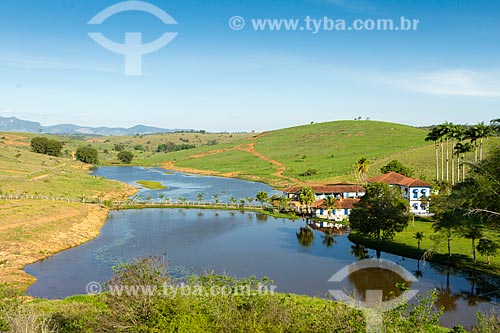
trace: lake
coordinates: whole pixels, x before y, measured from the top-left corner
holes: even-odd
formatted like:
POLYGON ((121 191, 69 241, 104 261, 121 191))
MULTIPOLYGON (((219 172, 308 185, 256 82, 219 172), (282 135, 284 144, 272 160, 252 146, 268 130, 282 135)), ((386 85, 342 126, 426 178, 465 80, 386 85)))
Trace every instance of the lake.
MULTIPOLYGON (((273 280, 279 292, 324 296, 332 289, 359 291, 376 288, 384 290, 384 294, 393 289, 396 282, 403 282, 387 272, 373 271, 362 274, 353 274, 339 283, 328 282, 329 278, 342 268, 358 260, 359 252, 349 240, 345 231, 341 231, 330 237, 318 230, 309 229, 305 234, 301 229, 306 226, 306 221, 273 218, 259 213, 220 210, 178 209, 147 209, 111 212, 98 237, 87 243, 26 267, 26 271, 39 279, 29 289, 27 293, 36 297, 58 298, 85 293, 85 287, 90 281, 105 282, 112 274, 111 267, 118 263, 152 255, 160 256, 166 253, 172 274, 176 276, 213 271, 239 277, 266 276, 273 280)), ((497 292, 500 281, 490 277, 480 278, 463 271, 429 263, 423 264, 411 259, 382 253, 382 257, 404 267, 419 279, 410 286, 422 294, 434 288, 440 290, 438 303, 446 307, 442 322, 448 326, 458 323, 468 327, 475 322, 475 314, 478 310, 488 311, 496 307, 500 298, 497 292)), ((96 174, 131 183, 137 180, 149 180, 160 181, 166 185, 165 195, 181 196, 195 201, 196 193, 222 193, 221 198, 254 196, 259 191, 272 191, 267 185, 226 178, 191 176, 176 173, 166 174, 160 169, 126 168, 104 168, 97 170, 96 174)), ((158 191, 140 190, 150 196, 156 195, 158 191)), ((367 254, 372 257, 376 254, 369 249, 367 254)))

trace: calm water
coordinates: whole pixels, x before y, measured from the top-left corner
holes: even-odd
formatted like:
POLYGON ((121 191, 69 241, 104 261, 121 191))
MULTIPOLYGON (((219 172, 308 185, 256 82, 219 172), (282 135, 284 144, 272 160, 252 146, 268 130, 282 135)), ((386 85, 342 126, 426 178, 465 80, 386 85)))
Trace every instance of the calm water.
POLYGON ((214 201, 213 195, 217 195, 220 202, 224 202, 229 203, 232 196, 237 199, 251 197, 255 198, 256 194, 260 191, 265 191, 271 195, 275 194, 282 195, 282 192, 274 190, 266 184, 229 178, 203 176, 166 171, 166 170, 159 168, 123 167, 100 167, 92 174, 134 185, 132 186, 141 187, 135 182, 138 180, 149 180, 161 183, 168 188, 160 190, 153 190, 142 188, 137 195, 142 198, 151 198, 158 201, 159 195, 169 198, 173 201, 183 198, 189 201, 198 201, 197 197, 198 193, 202 193, 204 197, 203 201, 214 201))
MULTIPOLYGON (((242 277, 254 275, 261 277, 267 276, 275 281, 279 291, 324 296, 331 289, 354 290, 383 289, 386 295, 402 279, 387 271, 374 271, 352 274, 340 283, 327 282, 329 278, 343 267, 358 260, 352 244, 345 233, 327 239, 324 233, 314 230, 310 233, 300 234, 300 229, 306 225, 305 221, 277 219, 256 213, 204 210, 162 209, 112 211, 98 238, 81 246, 65 251, 38 263, 25 267, 27 272, 37 277, 38 281, 29 288, 28 294, 39 297, 58 298, 84 293, 86 285, 92 281, 105 282, 111 275, 111 267, 117 263, 145 256, 167 254, 174 275, 212 271, 242 277)), ((478 310, 487 311, 496 307, 500 295, 493 293, 500 283, 491 278, 483 279, 473 277, 464 272, 427 264, 418 266, 417 261, 383 253, 381 257, 393 261, 411 272, 419 278, 410 288, 420 290, 421 295, 434 287, 440 290, 439 304, 447 308, 442 322, 450 327, 457 322, 467 327, 475 322, 475 314, 478 310), (477 297, 485 294, 489 296, 477 297)), ((230 189, 239 190, 243 187, 254 191, 266 185, 243 182, 238 180, 197 177, 185 177, 175 174, 176 186, 168 189, 178 193, 184 187, 186 191, 182 196, 188 198, 186 192, 196 193, 206 188, 214 192, 217 181, 225 182, 229 196, 230 189), (186 186, 181 185, 179 179, 186 179, 186 186), (198 179, 203 184, 193 188, 198 179)), ((155 174, 160 178, 174 176, 139 168, 128 168, 140 179, 158 180, 144 176, 155 174)), ((99 174, 122 173, 122 168, 116 171, 107 168, 99 174)), ((241 196, 251 196, 238 191, 241 196)), ((373 256, 374 251, 368 251, 368 255, 373 256)))

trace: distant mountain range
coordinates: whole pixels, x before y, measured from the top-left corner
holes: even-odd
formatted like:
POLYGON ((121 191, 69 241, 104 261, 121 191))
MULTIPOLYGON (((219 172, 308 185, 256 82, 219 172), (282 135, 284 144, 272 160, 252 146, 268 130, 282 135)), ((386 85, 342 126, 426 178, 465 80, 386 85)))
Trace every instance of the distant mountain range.
POLYGON ((138 125, 130 128, 125 128, 91 127, 81 126, 70 124, 63 124, 51 126, 43 126, 37 122, 22 120, 15 117, 9 117, 5 118, 0 116, 0 132, 26 132, 30 133, 59 134, 85 135, 94 136, 120 136, 140 134, 169 133, 183 131, 191 131, 193 130, 181 129, 167 129, 142 125, 138 125))

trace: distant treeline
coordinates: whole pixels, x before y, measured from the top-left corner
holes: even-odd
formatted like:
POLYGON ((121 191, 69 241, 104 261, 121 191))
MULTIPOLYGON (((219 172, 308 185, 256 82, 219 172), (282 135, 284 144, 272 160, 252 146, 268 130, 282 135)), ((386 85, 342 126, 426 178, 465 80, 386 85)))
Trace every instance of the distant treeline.
POLYGON ((166 153, 178 151, 182 150, 186 150, 194 148, 196 148, 196 145, 184 143, 185 144, 176 144, 172 142, 166 142, 168 143, 163 143, 157 146, 157 152, 162 152, 166 153))

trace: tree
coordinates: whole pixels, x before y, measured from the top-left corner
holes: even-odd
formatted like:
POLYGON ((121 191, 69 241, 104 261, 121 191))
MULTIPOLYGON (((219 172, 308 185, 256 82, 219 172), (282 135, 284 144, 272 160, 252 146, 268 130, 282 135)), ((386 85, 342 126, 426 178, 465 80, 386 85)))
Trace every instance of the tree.
POLYGON ((476 243, 475 245, 476 240, 481 239, 483 236, 483 226, 480 221, 468 219, 469 220, 466 220, 464 224, 460 226, 460 233, 463 237, 471 240, 473 259, 475 263, 476 261, 476 243))
POLYGON ((115 144, 114 146, 114 150, 117 152, 121 152, 125 150, 125 148, 124 144, 115 144))
POLYGON ((436 216, 437 220, 432 226, 435 232, 439 233, 442 236, 446 238, 448 251, 448 255, 451 256, 451 241, 457 230, 461 222, 462 215, 456 211, 452 210, 445 210, 437 213, 436 216))
POLYGON ((424 237, 424 233, 422 232, 417 232, 414 234, 414 238, 417 240, 418 244, 418 249, 420 252, 421 248, 421 243, 424 237))
POLYGON ((41 154, 45 154, 47 142, 48 142, 48 139, 44 137, 36 137, 31 140, 31 147, 33 152, 41 154))
POLYGON ((54 140, 48 140, 46 145, 45 154, 52 156, 60 156, 61 154, 62 147, 63 147, 61 142, 54 140))
POLYGON ((336 209, 336 205, 337 199, 332 196, 327 196, 325 199, 325 205, 327 210, 331 211, 335 209, 336 209))
POLYGON ((84 163, 90 164, 94 164, 97 163, 98 159, 98 152, 96 149, 89 147, 79 147, 76 152, 75 157, 80 161, 84 163))
POLYGON ((134 155, 129 151, 121 151, 117 156, 120 161, 125 164, 129 164, 132 162, 134 155))
POLYGON ((219 194, 215 193, 217 194, 213 194, 212 196, 214 199, 215 204, 218 205, 220 200, 219 198, 219 194))
POLYGON ((472 147, 471 143, 466 143, 458 142, 454 148, 458 157, 457 165, 458 169, 457 175, 458 173, 457 181, 460 182, 460 164, 462 167, 462 181, 466 180, 465 179, 465 161, 466 153, 472 151, 472 147))
POLYGON ((201 202, 203 201, 204 197, 203 192, 202 194, 201 192, 197 194, 197 198, 198 202, 202 203, 201 202))
POLYGON ((489 266, 491 263, 490 257, 496 255, 500 247, 497 243, 491 240, 487 239, 481 239, 480 238, 478 246, 477 244, 477 250, 481 255, 486 256, 487 256, 488 264, 489 266))
POLYGON ((440 137, 438 131, 436 127, 434 127, 427 135, 425 139, 425 141, 433 141, 435 145, 435 149, 436 167, 436 181, 439 181, 439 139, 440 137))
POLYGON ((498 118, 490 121, 490 125, 492 129, 497 133, 495 134, 500 134, 500 118, 498 118))
POLYGON ((349 220, 353 230, 358 232, 375 238, 377 242, 377 258, 380 258, 380 247, 382 239, 392 239, 396 232, 401 232, 407 227, 411 218, 410 208, 407 201, 403 199, 399 191, 384 183, 372 183, 367 186, 366 193, 354 207, 351 212, 349 220))
POLYGON ((259 192, 258 192, 256 196, 256 200, 260 202, 261 204, 261 205, 269 200, 267 192, 261 191, 259 192))
POLYGON ((500 228, 500 147, 496 147, 490 154, 490 155, 481 162, 473 164, 471 168, 471 173, 467 180, 455 186, 449 198, 454 203, 456 207, 460 207, 468 214, 473 215, 484 223, 489 223, 492 228, 500 228))
POLYGON ((476 125, 477 135, 479 139, 479 151, 480 149, 479 156, 479 160, 482 161, 483 159, 483 147, 484 139, 488 139, 490 136, 494 135, 495 131, 492 127, 485 125, 484 122, 483 122, 476 125))
POLYGON ((381 172, 383 173, 396 172, 405 176, 409 177, 413 176, 411 170, 403 165, 398 161, 397 160, 393 160, 390 162, 385 166, 381 168, 381 172))
POLYGON ((56 140, 51 140, 44 137, 36 137, 31 140, 31 147, 33 152, 42 154, 46 154, 52 156, 61 156, 61 151, 63 146, 62 143, 56 140))
POLYGON ((310 187, 304 187, 300 188, 297 194, 298 194, 299 201, 302 205, 306 205, 307 209, 314 202, 316 198, 313 189, 310 187))
POLYGON ((370 163, 367 158, 363 157, 357 161, 355 165, 355 175, 357 179, 360 183, 365 184, 367 183, 367 174, 369 170, 369 167, 370 163))

